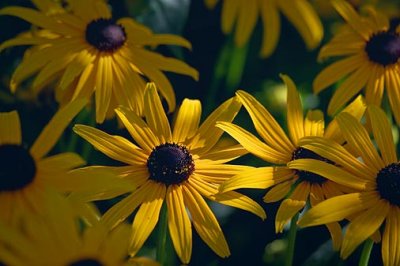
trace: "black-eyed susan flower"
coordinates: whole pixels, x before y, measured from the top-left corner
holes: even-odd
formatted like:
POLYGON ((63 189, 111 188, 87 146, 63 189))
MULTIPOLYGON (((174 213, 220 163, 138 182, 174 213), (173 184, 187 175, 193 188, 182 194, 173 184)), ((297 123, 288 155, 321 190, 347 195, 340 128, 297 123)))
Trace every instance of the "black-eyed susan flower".
POLYGON ((313 86, 314 92, 318 93, 331 85, 344 78, 344 80, 338 87, 330 101, 328 109, 328 114, 333 115, 351 99, 365 87, 365 93, 366 103, 380 106, 385 88, 396 121, 400 124, 400 60, 400 28, 390 24, 389 19, 385 16, 369 8, 370 17, 361 17, 353 8, 350 4, 342 0, 334 0, 332 2, 335 8, 348 24, 343 27, 331 41, 322 48, 319 55, 319 59, 321 60, 331 57, 340 57, 342 59, 330 65, 320 72, 314 81, 313 86))
POLYGON ((25 266, 27 265, 38 266, 48 265, 57 266, 159 266, 159 264, 152 260, 142 257, 128 259, 128 236, 130 233, 130 229, 128 225, 122 224, 111 232, 101 224, 81 229, 74 213, 74 208, 67 200, 62 198, 56 194, 48 193, 47 200, 43 207, 42 215, 36 215, 25 213, 19 227, 12 227, 5 225, 0 222, 0 245, 2 248, 0 254, 0 265, 25 266))
MULTIPOLYGON (((323 36, 323 28, 319 18, 312 6, 308 1, 304 0, 286 1, 288 0, 237 0, 233 1, 229 0, 223 0, 222 13, 221 17, 222 31, 227 34, 234 31, 234 38, 236 45, 241 46, 247 43, 260 17, 263 25, 263 40, 261 52, 261 57, 268 57, 273 53, 278 43, 281 28, 280 21, 280 12, 291 22, 301 35, 306 45, 309 49, 313 49, 318 46, 323 36)), ((214 7, 220 0, 205 0, 206 5, 210 8, 214 7)))
POLYGON ((310 160, 293 161, 289 167, 309 171, 340 183, 350 188, 359 190, 359 192, 351 193, 331 198, 317 205, 307 212, 299 222, 299 226, 310 226, 348 219, 350 222, 345 234, 341 251, 341 257, 346 258, 355 250, 357 246, 370 237, 377 231, 383 231, 382 244, 382 256, 384 264, 393 266, 400 264, 400 244, 399 240, 400 224, 400 167, 392 135, 392 129, 384 112, 375 106, 368 106, 367 115, 377 147, 372 142, 367 131, 360 122, 348 114, 339 114, 336 119, 347 143, 361 156, 360 160, 335 143, 323 140, 304 143, 306 147, 320 155, 334 162, 337 166, 318 161, 310 160))
POLYGON ((58 80, 58 85, 56 91, 56 98, 62 103, 79 98, 88 98, 95 92, 96 112, 96 122, 103 122, 108 112, 113 114, 113 109, 119 105, 123 105, 141 115, 143 107, 143 97, 145 86, 145 79, 149 79, 157 84, 162 95, 166 100, 171 111, 175 108, 175 95, 171 84, 162 71, 174 72, 198 78, 198 72, 183 62, 173 58, 165 57, 146 48, 161 45, 178 45, 188 48, 192 47, 190 43, 181 37, 165 34, 153 34, 149 29, 130 18, 114 19, 107 4, 102 0, 68 0, 66 10, 52 1, 44 0, 34 0, 38 10, 21 7, 7 7, 0 10, 0 15, 12 15, 22 18, 38 28, 32 32, 23 34, 5 42, 0 47, 0 51, 8 47, 18 45, 31 45, 24 58, 13 74, 10 85, 12 91, 25 79, 37 73, 36 77, 33 82, 32 89, 37 92, 54 80, 58 80))
POLYGON ((94 193, 101 191, 101 187, 110 189, 110 185, 115 184, 115 179, 96 171, 96 175, 92 173, 82 170, 76 170, 70 175, 69 171, 84 164, 84 160, 76 153, 68 152, 47 156, 46 155, 54 146, 72 119, 83 107, 87 102, 83 100, 79 100, 71 103, 59 110, 44 129, 30 148, 23 143, 21 135, 21 128, 18 113, 14 111, 0 114, 0 200, 1 204, 0 219, 3 223, 14 223, 17 218, 23 213, 27 211, 40 212, 44 201, 45 191, 50 188, 56 189, 60 192, 69 192, 74 191, 87 192, 91 191, 94 193))
MULTIPOLYGON (((312 158, 330 163, 330 161, 305 148, 298 146, 301 139, 308 136, 319 136, 335 140, 342 144, 343 141, 335 121, 331 122, 325 130, 323 114, 320 110, 310 110, 304 118, 300 96, 293 82, 289 77, 281 75, 287 87, 287 125, 289 133, 289 138, 280 126, 268 111, 251 95, 243 91, 238 91, 237 95, 250 115, 256 130, 265 142, 260 141, 255 135, 234 124, 226 122, 218 122, 217 126, 227 132, 252 154, 273 165, 251 169, 239 174, 228 180, 220 186, 220 191, 224 193, 241 188, 255 188, 262 189, 271 188, 264 197, 265 202, 275 202, 287 197, 281 204, 277 212, 275 226, 277 233, 282 232, 286 223, 301 210, 305 207, 308 199, 313 206, 325 199, 343 193, 343 186, 321 176, 305 171, 288 168, 286 164, 293 160, 304 158, 312 158), (291 188, 295 183, 295 188, 290 195, 291 188)), ((341 232, 339 224, 333 223, 327 225, 336 249, 340 247, 341 239, 341 232)), ((365 109, 361 98, 357 98, 344 112, 350 112, 357 117, 361 117, 365 109)))
POLYGON ((246 153, 240 145, 232 145, 222 148, 214 148, 224 131, 215 127, 216 121, 232 121, 242 105, 234 98, 229 99, 219 107, 199 126, 201 114, 201 101, 185 99, 179 110, 172 131, 154 84, 149 84, 145 93, 144 112, 146 122, 134 113, 123 107, 116 109, 116 113, 137 144, 119 136, 113 136, 91 127, 80 125, 74 127, 74 131, 109 157, 127 164, 127 166, 115 167, 122 177, 132 182, 137 188, 125 198, 107 211, 102 219, 109 227, 114 227, 125 219, 139 207, 133 222, 130 250, 131 255, 136 254, 157 224, 161 207, 166 201, 169 231, 175 250, 183 263, 189 263, 192 250, 192 225, 201 237, 215 253, 222 257, 226 257, 230 255, 227 243, 216 218, 203 197, 223 204, 240 208, 252 212, 264 219, 266 216, 264 211, 256 202, 241 194, 234 192, 217 195, 218 185, 232 176, 250 167, 228 164, 224 164, 246 153))

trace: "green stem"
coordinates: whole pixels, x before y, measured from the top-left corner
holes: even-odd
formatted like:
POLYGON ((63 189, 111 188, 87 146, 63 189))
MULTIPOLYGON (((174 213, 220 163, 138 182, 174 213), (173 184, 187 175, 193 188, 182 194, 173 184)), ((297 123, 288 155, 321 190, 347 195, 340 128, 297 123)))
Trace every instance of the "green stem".
POLYGON ((288 242, 289 240, 287 251, 286 253, 285 266, 291 266, 293 265, 293 261, 295 248, 295 244, 297 229, 297 221, 299 216, 298 212, 291 220, 289 232, 288 242))
POLYGON ((370 238, 364 242, 364 244, 361 256, 359 262, 359 266, 368 266, 370 255, 374 244, 372 239, 370 238))
POLYGON ((167 240, 167 208, 165 203, 164 202, 161 211, 158 232, 158 237, 156 254, 156 258, 158 262, 162 265, 165 265, 167 257, 167 251, 166 253, 167 248, 166 244, 167 240))

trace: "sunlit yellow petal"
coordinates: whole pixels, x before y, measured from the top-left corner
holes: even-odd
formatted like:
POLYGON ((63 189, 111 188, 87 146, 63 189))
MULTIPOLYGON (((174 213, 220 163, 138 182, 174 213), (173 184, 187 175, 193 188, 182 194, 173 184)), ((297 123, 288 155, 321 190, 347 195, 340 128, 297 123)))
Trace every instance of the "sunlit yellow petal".
POLYGON ((400 265, 400 241, 398 237, 400 230, 400 209, 396 206, 392 206, 390 210, 386 219, 382 242, 382 256, 384 265, 400 265))
POLYGON ((197 132, 200 121, 201 115, 201 101, 197 100, 184 99, 180 108, 179 109, 178 113, 173 129, 173 136, 172 138, 174 142, 181 143, 185 142, 187 138, 188 139, 194 136, 195 133, 197 132))

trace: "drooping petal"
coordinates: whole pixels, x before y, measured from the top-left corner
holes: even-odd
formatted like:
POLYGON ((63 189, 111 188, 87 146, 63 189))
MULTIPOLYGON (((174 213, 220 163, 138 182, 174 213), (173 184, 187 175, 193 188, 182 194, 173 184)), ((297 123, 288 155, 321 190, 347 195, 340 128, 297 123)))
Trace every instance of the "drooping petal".
POLYGON ((398 72, 398 68, 389 69, 384 73, 386 74, 385 79, 387 90, 389 100, 392 111, 393 114, 398 125, 399 123, 400 125, 400 76, 398 72))
POLYGON ((182 190, 182 187, 177 185, 171 185, 167 191, 166 198, 168 213, 168 225, 172 241, 175 249, 179 257, 183 263, 187 264, 189 263, 192 251, 192 232, 191 223, 185 207, 182 190))
POLYGON ((238 1, 241 6, 238 7, 239 11, 237 15, 237 21, 235 29, 235 43, 240 47, 247 43, 256 25, 258 19, 258 15, 259 9, 258 2, 238 1), (243 12, 244 8, 246 8, 246 12, 243 12))
POLYGON ((204 200, 198 192, 191 188, 187 186, 182 186, 184 199, 185 204, 189 211, 192 218, 192 222, 195 228, 199 235, 208 246, 216 253, 221 257, 228 257, 230 254, 229 248, 222 231, 219 225, 217 220, 212 212, 204 200))
POLYGON ((66 153, 62 153, 45 158, 37 162, 37 167, 41 172, 52 173, 56 174, 60 172, 62 172, 81 166, 85 164, 85 162, 78 154, 70 152, 64 152, 66 153))
POLYGON ((281 28, 280 17, 279 13, 274 1, 260 1, 261 6, 260 7, 261 16, 263 24, 263 39, 261 53, 261 57, 267 57, 271 55, 274 51, 278 43, 281 28))
POLYGON ((313 207, 299 220, 298 225, 301 227, 305 227, 319 225, 334 222, 340 221, 350 216, 373 206, 379 199, 375 192, 365 192, 361 193, 352 193, 339 196, 328 199, 313 207))
POLYGON ((138 211, 135 216, 132 226, 132 232, 129 250, 129 254, 133 256, 137 253, 153 230, 156 225, 158 221, 159 215, 166 193, 166 186, 162 184, 157 183, 150 181, 148 190, 144 197, 143 201, 138 211))
POLYGON ((310 183, 306 182, 300 182, 295 189, 290 197, 282 202, 277 212, 275 222, 275 230, 277 234, 283 232, 284 227, 287 222, 298 212, 305 206, 310 190, 310 183))
POLYGON ((375 202, 374 206, 357 215, 356 219, 352 219, 347 229, 344 237, 343 244, 341 250, 341 257, 345 259, 365 240, 371 236, 381 225, 389 212, 390 204, 382 200, 375 202))
POLYGON ((290 180, 290 181, 283 182, 278 184, 274 186, 267 192, 263 198, 264 202, 268 203, 275 202, 282 200, 290 191, 293 181, 290 180))
POLYGON ((310 110, 308 112, 304 122, 304 132, 305 136, 323 136, 324 134, 324 125, 325 125, 324 121, 324 117, 323 113, 319 110, 310 110))
POLYGON ((400 265, 400 242, 399 238, 400 230, 400 209, 396 206, 392 206, 390 210, 386 219, 385 227, 383 235, 382 244, 382 256, 384 265, 400 265))

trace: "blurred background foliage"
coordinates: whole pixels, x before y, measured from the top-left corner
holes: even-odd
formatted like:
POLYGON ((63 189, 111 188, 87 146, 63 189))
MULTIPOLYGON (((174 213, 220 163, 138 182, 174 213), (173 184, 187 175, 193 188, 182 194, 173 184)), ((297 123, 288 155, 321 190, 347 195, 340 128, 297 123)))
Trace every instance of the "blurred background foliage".
MULTIPOLYGON (((213 11, 206 8, 203 0, 109 0, 115 18, 130 16, 151 28, 154 32, 179 34, 188 39, 192 44, 192 51, 164 46, 156 48, 160 53, 182 59, 197 69, 201 75, 198 83, 190 78, 173 74, 168 74, 176 93, 178 104, 185 98, 201 99, 203 106, 203 117, 205 117, 222 102, 233 96, 236 90, 240 88, 251 93, 264 104, 282 126, 286 128, 286 89, 279 77, 279 73, 286 73, 295 81, 302 96, 304 110, 318 108, 325 110, 333 89, 326 90, 317 96, 312 94, 312 82, 317 73, 328 63, 320 64, 316 61, 319 48, 313 51, 307 50, 301 37, 287 20, 281 15, 282 25, 281 36, 276 50, 271 57, 264 59, 259 58, 262 30, 260 22, 246 47, 238 48, 234 46, 232 36, 224 36, 220 29, 221 3, 213 11)), ((226 259, 221 259, 210 250, 194 231, 193 255, 190 265, 282 265, 286 247, 285 234, 275 234, 274 221, 278 203, 265 205, 261 200, 266 191, 252 190, 241 190, 265 207, 268 216, 267 220, 263 221, 251 214, 225 206, 211 203, 230 246, 232 255, 226 259)), ((45 90, 35 97, 29 90, 29 80, 18 89, 16 94, 11 94, 8 86, 11 75, 23 56, 26 47, 16 47, 3 51, 0 55, 0 111, 18 110, 21 118, 24 142, 30 145, 58 108, 51 90, 45 90)), ((322 226, 303 229, 298 232, 295 251, 295 265, 356 265, 361 251, 361 247, 346 261, 340 260, 338 253, 333 251, 326 228, 322 226)), ((74 151, 81 154, 87 161, 89 165, 117 165, 114 161, 95 151, 84 141, 71 132, 71 125, 53 151, 74 151)), ((336 27, 342 22, 326 0, 312 0, 322 17, 325 33, 322 44, 326 43, 331 37, 336 27)), ((2 16, 0 20, 0 43, 24 31, 29 30, 29 24, 14 17, 2 16)), ((356 7, 365 2, 379 5, 381 10, 395 18, 399 18, 400 1, 351 0, 356 7)), ((109 133, 128 136, 125 130, 119 128, 114 120, 95 126, 109 133)), ((155 230, 143 248, 140 254, 154 256, 157 230, 155 230)), ((93 115, 89 106, 75 120, 73 124, 78 123, 95 125, 93 115)), ((246 112, 242 110, 236 119, 236 123, 254 132, 253 126, 246 112)), ((12 5, 33 7, 29 0, 1 0, 0 8, 12 5)), ((260 166, 266 163, 247 155, 234 163, 260 166)), ((375 244, 369 265, 381 265, 380 246, 375 244)), ((100 210, 104 211, 120 199, 98 203, 100 210)), ((178 265, 179 261, 172 255, 169 265, 178 265)), ((169 252, 175 254, 170 245, 169 252)))

